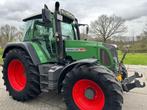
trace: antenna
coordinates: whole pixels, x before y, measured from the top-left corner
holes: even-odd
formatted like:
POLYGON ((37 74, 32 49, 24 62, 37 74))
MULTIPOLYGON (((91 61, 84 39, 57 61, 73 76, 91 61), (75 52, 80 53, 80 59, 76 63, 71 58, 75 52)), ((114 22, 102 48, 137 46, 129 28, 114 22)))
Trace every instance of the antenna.
POLYGON ((48 9, 48 7, 45 3, 44 5, 44 8, 47 9, 48 9))

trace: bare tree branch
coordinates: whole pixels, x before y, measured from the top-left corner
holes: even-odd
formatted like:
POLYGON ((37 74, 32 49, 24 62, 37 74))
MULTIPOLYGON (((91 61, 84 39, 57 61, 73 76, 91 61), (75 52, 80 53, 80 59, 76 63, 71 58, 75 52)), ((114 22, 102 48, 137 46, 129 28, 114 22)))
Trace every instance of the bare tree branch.
POLYGON ((98 37, 102 38, 105 43, 106 41, 106 40, 113 36, 115 36, 117 34, 121 33, 126 32, 127 28, 124 24, 125 23, 125 19, 124 21, 121 17, 118 17, 114 15, 109 17, 105 15, 100 15, 102 16, 98 17, 98 19, 92 22, 91 23, 91 32, 93 33, 98 37))
POLYGON ((8 42, 19 41, 20 38, 22 38, 22 32, 19 31, 15 26, 11 26, 7 24, 1 27, 0 28, 0 47, 2 47, 3 48, 6 44, 8 42))

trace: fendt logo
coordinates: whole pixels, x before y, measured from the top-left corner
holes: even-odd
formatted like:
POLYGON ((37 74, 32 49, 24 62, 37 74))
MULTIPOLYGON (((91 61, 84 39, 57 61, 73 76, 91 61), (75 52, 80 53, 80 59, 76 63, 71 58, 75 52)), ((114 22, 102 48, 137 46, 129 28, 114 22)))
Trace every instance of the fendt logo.
POLYGON ((87 51, 86 48, 66 48, 66 52, 83 52, 87 51))

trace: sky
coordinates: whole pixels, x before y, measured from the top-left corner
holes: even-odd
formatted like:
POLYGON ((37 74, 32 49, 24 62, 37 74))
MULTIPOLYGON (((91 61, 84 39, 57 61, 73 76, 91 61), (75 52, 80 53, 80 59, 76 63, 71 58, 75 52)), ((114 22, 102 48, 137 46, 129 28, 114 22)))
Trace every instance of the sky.
MULTIPOLYGON (((85 23, 90 24, 90 22, 97 19, 99 15, 105 14, 109 16, 114 15, 119 16, 126 20, 126 23, 125 23, 128 28, 128 32, 123 35, 130 36, 134 36, 138 35, 142 32, 145 27, 145 24, 147 24, 147 0, 58 0, 60 3, 61 8, 65 9, 71 12, 78 18, 80 23, 85 23)), ((47 4, 50 10, 54 11, 54 5, 56 1, 57 0, 0 0, 0 26, 6 24, 8 24, 13 25, 18 27, 22 25, 23 24, 22 19, 38 13, 41 13, 41 9, 42 9, 44 4, 47 4)))

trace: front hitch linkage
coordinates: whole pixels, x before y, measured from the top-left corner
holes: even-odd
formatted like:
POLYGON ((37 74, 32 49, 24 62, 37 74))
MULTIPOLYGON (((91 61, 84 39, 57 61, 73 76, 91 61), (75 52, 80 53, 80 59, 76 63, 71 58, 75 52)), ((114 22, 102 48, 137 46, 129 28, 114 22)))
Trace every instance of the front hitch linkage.
POLYGON ((136 88, 141 88, 145 87, 145 83, 144 81, 142 85, 139 80, 135 79, 138 78, 142 78, 143 76, 144 75, 137 73, 139 72, 135 72, 135 74, 134 75, 127 78, 122 81, 122 86, 124 91, 128 92, 133 89, 136 88))

